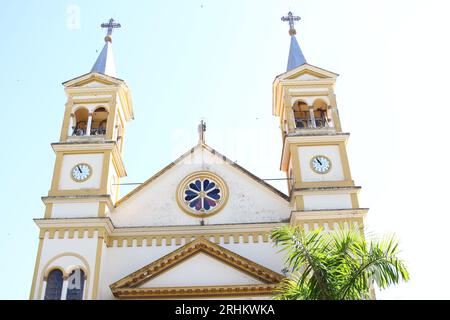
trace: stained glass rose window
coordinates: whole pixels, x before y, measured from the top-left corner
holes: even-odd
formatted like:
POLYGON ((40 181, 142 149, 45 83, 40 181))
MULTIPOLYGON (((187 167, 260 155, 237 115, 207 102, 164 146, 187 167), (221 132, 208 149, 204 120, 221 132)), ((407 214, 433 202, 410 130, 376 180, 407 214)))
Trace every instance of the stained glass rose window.
POLYGON ((225 202, 227 195, 226 185, 220 177, 208 172, 199 172, 186 177, 180 184, 178 192, 178 202, 183 210, 192 215, 202 217, 211 215, 217 212, 225 202))

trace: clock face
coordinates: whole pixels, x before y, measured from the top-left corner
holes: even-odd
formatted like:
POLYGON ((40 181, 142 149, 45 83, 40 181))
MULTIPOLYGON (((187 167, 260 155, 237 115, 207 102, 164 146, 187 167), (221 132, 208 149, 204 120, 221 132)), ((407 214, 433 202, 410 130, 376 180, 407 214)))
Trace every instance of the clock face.
POLYGON ((91 175, 92 171, 91 167, 87 164, 85 163, 81 163, 74 166, 71 172, 72 179, 78 182, 86 181, 91 175))
POLYGON ((320 174, 324 174, 329 172, 331 168, 331 161, 327 157, 320 155, 316 156, 314 156, 311 160, 310 164, 313 171, 320 174))

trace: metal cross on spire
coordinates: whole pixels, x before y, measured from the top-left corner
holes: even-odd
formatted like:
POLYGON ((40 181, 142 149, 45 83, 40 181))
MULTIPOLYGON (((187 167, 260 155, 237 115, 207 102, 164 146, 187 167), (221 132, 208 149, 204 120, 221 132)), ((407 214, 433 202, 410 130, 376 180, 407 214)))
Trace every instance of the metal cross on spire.
POLYGON ((288 21, 289 23, 290 28, 289 33, 291 36, 296 34, 296 31, 294 27, 294 21, 299 21, 301 18, 298 16, 293 16, 292 12, 289 12, 287 16, 285 16, 281 17, 281 20, 284 21, 288 21))
POLYGON ((111 18, 108 23, 102 23, 101 26, 103 28, 107 28, 107 34, 105 37, 105 41, 110 41, 111 43, 111 37, 113 29, 114 28, 120 28, 121 26, 121 24, 120 23, 116 23, 114 19, 112 18, 111 18))

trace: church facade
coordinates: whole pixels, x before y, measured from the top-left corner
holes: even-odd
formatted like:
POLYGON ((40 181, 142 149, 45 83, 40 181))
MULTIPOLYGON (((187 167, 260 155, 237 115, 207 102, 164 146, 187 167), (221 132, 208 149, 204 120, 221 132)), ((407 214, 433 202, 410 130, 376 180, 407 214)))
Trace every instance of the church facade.
POLYGON ((203 137, 204 123, 199 124, 199 143, 123 197, 119 197, 118 187, 126 172, 122 154, 126 126, 134 118, 131 94, 124 80, 117 78, 112 53, 112 29, 121 26, 112 20, 102 25, 108 29, 104 47, 90 72, 63 83, 67 98, 59 141, 51 144, 56 157, 50 191, 42 199, 45 205, 45 217, 34 220, 39 228, 39 243, 30 295, 30 300, 99 299, 136 299, 219 298, 268 299, 284 276, 283 255, 270 239, 271 230, 285 224, 300 225, 309 230, 321 227, 326 230, 354 226, 362 229, 367 209, 359 207, 357 195, 360 189, 352 179, 346 149, 349 134, 342 131, 334 91, 337 74, 306 63, 295 36, 294 21, 299 19, 290 13, 282 20, 289 21, 291 41, 287 71, 275 77, 273 84, 273 115, 279 118, 283 144, 280 169, 285 172, 288 183, 288 196, 206 144, 203 137))

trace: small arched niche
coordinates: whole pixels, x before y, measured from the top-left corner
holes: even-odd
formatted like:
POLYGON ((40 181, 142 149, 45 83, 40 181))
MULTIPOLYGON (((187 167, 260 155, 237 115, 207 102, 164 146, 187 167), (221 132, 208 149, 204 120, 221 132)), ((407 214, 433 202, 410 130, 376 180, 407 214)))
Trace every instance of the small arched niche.
POLYGON ((72 135, 81 136, 82 136, 86 135, 88 120, 89 115, 89 111, 85 108, 80 108, 75 111, 74 116, 74 124, 75 122, 74 130, 72 135))
POLYGON ((309 110, 307 103, 302 100, 296 100, 298 101, 294 102, 293 109, 294 118, 295 122, 295 127, 300 129, 309 127, 308 126, 309 110))
POLYGON ((90 135, 105 135, 106 133, 107 126, 108 112, 104 107, 99 107, 97 108, 96 108, 92 115, 92 121, 91 126, 90 135))
POLYGON ((314 115, 315 127, 320 128, 328 127, 328 106, 326 102, 322 99, 316 99, 313 103, 313 109, 314 115))

